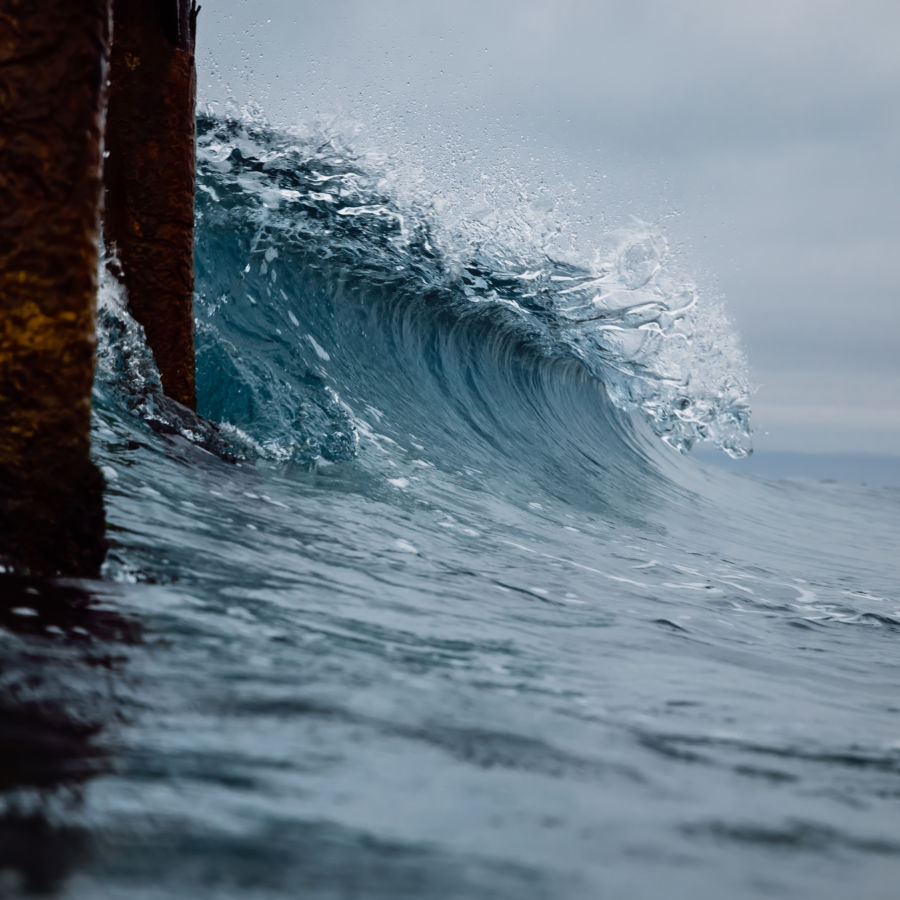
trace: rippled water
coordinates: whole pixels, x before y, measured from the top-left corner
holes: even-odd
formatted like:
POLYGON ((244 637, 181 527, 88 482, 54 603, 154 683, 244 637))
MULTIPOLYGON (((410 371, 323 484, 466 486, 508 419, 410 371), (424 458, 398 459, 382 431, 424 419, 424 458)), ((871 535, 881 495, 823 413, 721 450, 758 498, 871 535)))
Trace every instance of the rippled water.
POLYGON ((255 126, 204 118, 201 122, 197 305, 200 420, 163 399, 152 360, 112 283, 104 284, 94 435, 96 458, 107 476, 111 550, 102 581, 50 584, 6 577, 0 623, 0 893, 102 898, 208 897, 561 898, 632 897, 894 897, 900 873, 900 571, 900 489, 745 477, 703 466, 676 451, 706 439, 739 457, 749 449, 748 380, 728 322, 676 269, 660 234, 636 227, 586 261, 554 258, 534 232, 501 242, 477 226, 450 229, 421 198, 400 200, 380 173, 332 141, 304 141, 255 126))

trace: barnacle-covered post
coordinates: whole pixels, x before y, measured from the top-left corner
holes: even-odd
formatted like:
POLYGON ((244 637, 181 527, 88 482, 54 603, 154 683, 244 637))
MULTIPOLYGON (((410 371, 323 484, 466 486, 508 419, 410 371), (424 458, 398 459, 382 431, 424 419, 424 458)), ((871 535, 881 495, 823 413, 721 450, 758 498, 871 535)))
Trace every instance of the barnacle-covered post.
POLYGON ((110 0, 0 0, 0 564, 32 572, 90 574, 97 572, 104 555, 104 518, 101 475, 90 460, 90 404, 94 365, 95 314, 102 177, 102 129, 110 27, 110 0))
POLYGON ((132 314, 142 324, 158 365, 164 390, 171 397, 194 410, 196 403, 192 297, 194 279, 193 258, 196 76, 194 55, 198 7, 193 0, 113 0, 114 30, 107 134, 106 187, 104 230, 106 245, 115 255, 132 314))

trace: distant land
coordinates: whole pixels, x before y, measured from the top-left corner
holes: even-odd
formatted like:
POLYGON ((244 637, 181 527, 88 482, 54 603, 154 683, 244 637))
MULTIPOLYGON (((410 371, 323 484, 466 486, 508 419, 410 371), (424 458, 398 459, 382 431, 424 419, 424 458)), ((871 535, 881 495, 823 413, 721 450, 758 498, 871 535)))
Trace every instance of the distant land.
POLYGON ((820 454, 783 451, 759 450, 746 459, 732 460, 721 451, 694 450, 691 455, 703 463, 716 465, 736 472, 774 478, 807 478, 817 481, 834 481, 843 483, 888 486, 900 486, 900 456, 858 453, 826 453, 820 454))

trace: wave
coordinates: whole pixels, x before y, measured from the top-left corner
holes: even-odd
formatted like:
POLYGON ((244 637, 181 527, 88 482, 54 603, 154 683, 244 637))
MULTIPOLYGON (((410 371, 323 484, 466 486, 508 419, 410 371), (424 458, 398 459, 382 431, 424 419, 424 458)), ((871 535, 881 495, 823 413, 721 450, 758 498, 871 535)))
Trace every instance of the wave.
POLYGON ((111 277, 102 278, 99 400, 113 392, 138 417, 232 458, 255 457, 310 464, 376 457, 388 447, 432 450, 433 463, 447 457, 452 446, 473 459, 482 448, 485 466, 501 466, 509 459, 540 456, 551 470, 562 465, 614 467, 655 455, 647 430, 684 453, 699 441, 711 441, 734 457, 751 452, 747 368, 734 333, 719 306, 702 300, 694 283, 680 275, 662 233, 639 222, 617 233, 588 261, 555 255, 535 235, 542 223, 497 237, 489 222, 446 223, 424 189, 399 191, 397 173, 342 145, 336 137, 306 138, 256 122, 203 115, 198 122, 198 174, 196 250, 197 383, 200 418, 164 399, 152 358, 111 277))

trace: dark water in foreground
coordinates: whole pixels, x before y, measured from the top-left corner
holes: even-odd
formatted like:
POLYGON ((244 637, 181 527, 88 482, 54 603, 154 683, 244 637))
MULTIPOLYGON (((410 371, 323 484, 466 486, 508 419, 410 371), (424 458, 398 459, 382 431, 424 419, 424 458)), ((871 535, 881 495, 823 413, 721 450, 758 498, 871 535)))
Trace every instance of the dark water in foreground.
POLYGON ((55 584, 5 580, 9 606, 0 610, 0 894, 82 898, 309 898, 895 897, 900 879, 900 566, 900 489, 744 476, 702 465, 672 450, 706 437, 739 455, 747 446, 744 375, 720 319, 704 314, 689 285, 669 274, 658 235, 628 235, 592 267, 554 260, 539 250, 438 233, 430 216, 406 207, 341 149, 203 120, 198 218, 198 335, 201 412, 226 426, 216 431, 165 406, 140 335, 106 285, 94 432, 97 460, 107 473, 111 550, 103 581, 55 584))

